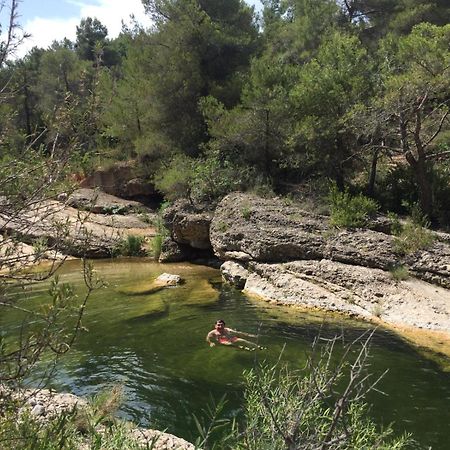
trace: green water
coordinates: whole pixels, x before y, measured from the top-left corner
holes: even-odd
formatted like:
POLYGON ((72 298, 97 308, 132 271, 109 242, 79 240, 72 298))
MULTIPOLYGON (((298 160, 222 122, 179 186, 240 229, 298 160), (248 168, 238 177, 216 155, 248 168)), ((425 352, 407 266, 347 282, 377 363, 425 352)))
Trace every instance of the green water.
MULTIPOLYGON (((95 292, 90 300, 84 322, 89 331, 81 335, 73 350, 61 360, 57 373, 51 378, 51 386, 62 391, 69 391, 79 395, 91 395, 117 382, 124 386, 126 400, 120 412, 122 416, 146 426, 161 428, 192 441, 195 437, 193 414, 200 416, 211 395, 217 399, 227 393, 227 415, 238 415, 242 399, 242 371, 254 367, 256 358, 277 361, 284 346, 282 358, 294 367, 301 366, 312 341, 319 332, 324 337, 331 337, 343 331, 348 341, 367 329, 367 325, 334 318, 330 315, 310 315, 250 300, 239 292, 221 284, 218 271, 205 267, 186 264, 160 265, 142 260, 96 261, 95 268, 110 285, 95 292), (269 348, 257 354, 218 346, 209 348, 204 338, 217 318, 222 318, 234 328, 260 334, 260 341, 269 348), (154 278, 162 272, 177 273, 186 279, 186 283, 176 288, 167 288, 152 294, 145 294, 154 278)), ((447 449, 450 432, 450 374, 442 372, 436 364, 424 358, 394 335, 384 331, 377 331, 373 343, 371 369, 377 375, 389 369, 380 387, 387 395, 370 395, 371 414, 377 423, 386 425, 393 422, 396 433, 411 432, 424 448, 431 445, 433 449, 447 449)), ((20 294, 24 305, 32 306, 44 302, 48 285, 42 284, 20 294)), ((63 281, 71 282, 81 290, 82 285, 78 261, 65 264, 61 277, 63 281)), ((10 334, 21 325, 17 314, 9 313, 0 318, 2 330, 10 334)))

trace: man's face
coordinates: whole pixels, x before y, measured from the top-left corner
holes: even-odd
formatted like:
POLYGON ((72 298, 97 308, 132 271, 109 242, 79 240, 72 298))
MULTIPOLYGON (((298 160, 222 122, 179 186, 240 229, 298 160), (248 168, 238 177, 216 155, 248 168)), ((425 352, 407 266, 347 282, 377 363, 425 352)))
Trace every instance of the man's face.
POLYGON ((224 330, 225 326, 224 322, 216 322, 215 327, 216 330, 220 332, 224 330))

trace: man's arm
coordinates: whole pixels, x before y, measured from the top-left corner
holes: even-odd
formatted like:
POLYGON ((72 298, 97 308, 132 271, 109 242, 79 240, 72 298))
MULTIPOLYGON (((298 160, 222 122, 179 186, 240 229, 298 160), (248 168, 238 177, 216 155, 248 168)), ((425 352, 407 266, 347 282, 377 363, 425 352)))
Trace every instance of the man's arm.
POLYGON ((228 330, 230 333, 240 337, 246 337, 255 338, 258 336, 249 333, 243 332, 236 330, 232 329, 228 329, 228 330))
POLYGON ((213 342, 211 341, 212 337, 216 342, 217 340, 214 331, 214 329, 207 334, 206 340, 212 348, 212 346, 215 346, 215 342, 213 342))

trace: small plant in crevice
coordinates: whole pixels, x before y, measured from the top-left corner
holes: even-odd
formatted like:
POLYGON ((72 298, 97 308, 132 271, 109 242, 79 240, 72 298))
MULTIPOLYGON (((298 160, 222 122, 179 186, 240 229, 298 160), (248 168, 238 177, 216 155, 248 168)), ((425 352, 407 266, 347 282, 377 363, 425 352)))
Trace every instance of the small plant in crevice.
POLYGON ((401 255, 407 255, 415 253, 416 251, 425 249, 431 246, 435 238, 429 229, 421 224, 408 220, 402 227, 401 231, 394 237, 394 251, 401 255))
POLYGON ((163 211, 169 206, 169 202, 164 202, 160 207, 155 222, 154 220, 154 225, 156 229, 156 235, 152 238, 151 243, 151 252, 154 259, 158 260, 162 250, 162 245, 164 241, 170 234, 169 230, 164 226, 164 222, 162 216, 163 211))
POLYGON ((415 204, 409 207, 410 211, 410 217, 403 223, 401 223, 396 215, 390 214, 389 217, 392 222, 391 227, 391 231, 394 236, 394 251, 401 255, 409 255, 421 250, 425 249, 431 246, 435 239, 435 237, 429 229, 430 223, 425 215, 421 213, 420 208, 415 204))
POLYGON ((391 277, 395 280, 399 281, 403 281, 409 278, 410 276, 409 271, 405 266, 401 265, 394 267, 390 270, 391 277))
POLYGON ((229 226, 226 222, 222 221, 220 221, 216 226, 218 230, 219 231, 223 233, 224 233, 228 230, 229 226))
POLYGON ((381 318, 382 314, 383 314, 384 310, 381 304, 378 303, 374 305, 371 311, 372 315, 378 318, 381 318))
POLYGON ((245 206, 241 208, 242 217, 247 221, 249 221, 252 213, 251 208, 249 206, 245 206))

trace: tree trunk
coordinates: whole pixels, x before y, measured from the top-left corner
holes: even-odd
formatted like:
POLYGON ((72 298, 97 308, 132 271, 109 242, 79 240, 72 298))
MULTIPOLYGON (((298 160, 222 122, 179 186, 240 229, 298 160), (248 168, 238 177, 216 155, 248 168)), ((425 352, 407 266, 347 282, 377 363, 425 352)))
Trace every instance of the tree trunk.
POLYGON ((372 155, 372 159, 371 166, 368 183, 367 188, 367 194, 369 197, 373 197, 374 193, 374 189, 376 177, 377 166, 379 150, 378 148, 375 148, 372 155))
POLYGON ((424 214, 430 219, 432 218, 433 206, 432 192, 432 188, 430 180, 430 175, 428 172, 425 161, 423 159, 419 159, 414 167, 413 167, 417 182, 418 188, 419 200, 419 204, 423 214, 424 214))

